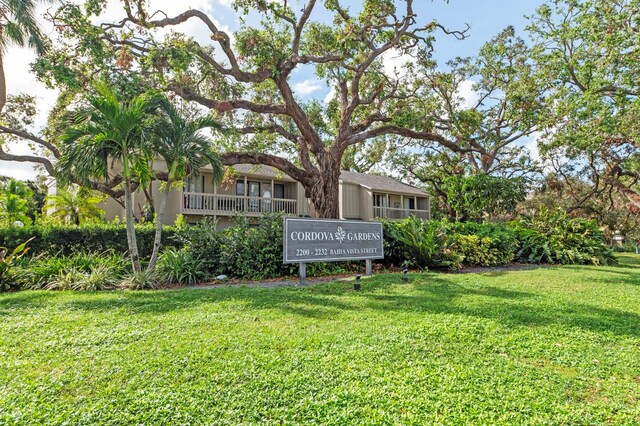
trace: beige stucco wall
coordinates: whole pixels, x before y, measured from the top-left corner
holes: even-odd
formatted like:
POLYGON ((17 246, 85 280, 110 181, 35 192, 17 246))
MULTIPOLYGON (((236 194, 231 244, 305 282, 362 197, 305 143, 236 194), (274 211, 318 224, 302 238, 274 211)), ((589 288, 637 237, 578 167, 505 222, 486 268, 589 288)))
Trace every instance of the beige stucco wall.
POLYGON ((103 209, 105 213, 104 217, 106 221, 110 222, 117 218, 122 221, 124 217, 124 208, 116 201, 110 197, 105 201, 97 206, 103 209))
POLYGON ((366 221, 370 221, 374 219, 373 210, 373 193, 371 189, 367 188, 361 187, 360 196, 360 215, 361 219, 366 221))
POLYGON ((361 204, 362 200, 360 195, 361 187, 353 184, 340 183, 340 217, 346 219, 362 219, 361 204))

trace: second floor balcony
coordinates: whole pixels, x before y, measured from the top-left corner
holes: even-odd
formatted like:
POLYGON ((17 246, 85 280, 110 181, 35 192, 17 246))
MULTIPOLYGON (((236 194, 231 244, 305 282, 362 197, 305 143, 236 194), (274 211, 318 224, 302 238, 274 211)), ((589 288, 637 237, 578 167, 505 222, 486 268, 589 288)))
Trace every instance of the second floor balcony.
POLYGON ((230 195, 216 194, 193 192, 183 192, 182 196, 181 213, 194 215, 227 216, 243 215, 248 216, 258 216, 268 213, 283 213, 286 215, 298 215, 297 200, 268 197, 261 197, 230 195))

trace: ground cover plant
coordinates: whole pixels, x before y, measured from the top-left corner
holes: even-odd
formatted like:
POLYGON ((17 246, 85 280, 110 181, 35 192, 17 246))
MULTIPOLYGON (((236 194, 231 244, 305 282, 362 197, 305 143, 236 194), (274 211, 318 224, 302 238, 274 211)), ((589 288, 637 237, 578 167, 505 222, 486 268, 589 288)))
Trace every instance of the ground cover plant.
POLYGON ((633 424, 640 416, 640 257, 623 254, 620 266, 572 266, 474 274, 414 273, 405 285, 397 275, 381 275, 364 281, 362 291, 354 292, 352 282, 338 282, 299 288, 260 288, 234 287, 136 292, 81 293, 32 291, 0 294, 0 424, 374 424, 633 424))

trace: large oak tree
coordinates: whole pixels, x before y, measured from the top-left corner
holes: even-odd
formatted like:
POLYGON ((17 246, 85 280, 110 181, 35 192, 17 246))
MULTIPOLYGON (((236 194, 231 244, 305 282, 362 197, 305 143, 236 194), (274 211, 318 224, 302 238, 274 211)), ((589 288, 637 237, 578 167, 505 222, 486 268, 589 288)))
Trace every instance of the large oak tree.
POLYGON ((547 101, 547 132, 543 152, 563 166, 564 173, 573 173, 574 177, 590 179, 593 184, 592 194, 614 190, 626 197, 629 209, 640 213, 640 0, 594 0, 590 1, 552 0, 540 7, 531 19, 529 30, 536 42, 533 56, 538 64, 539 78, 549 86, 547 101))
POLYGON ((392 142, 398 138, 427 141, 461 153, 470 150, 454 138, 446 136, 436 128, 436 102, 426 79, 425 68, 412 65, 429 60, 436 31, 464 37, 463 32, 449 32, 436 22, 416 15, 413 1, 366 0, 354 12, 336 0, 309 0, 304 4, 291 4, 261 0, 239 0, 234 2, 235 8, 245 16, 261 19, 259 25, 245 25, 234 33, 226 32, 206 13, 193 8, 175 16, 148 9, 143 3, 123 0, 125 15, 120 22, 102 25, 103 38, 122 51, 132 67, 137 67, 159 86, 182 97, 223 114, 222 121, 236 136, 221 158, 226 165, 245 163, 273 166, 300 182, 320 217, 337 217, 339 178, 343 156, 350 147, 369 142, 392 142), (303 66, 309 68, 334 91, 335 95, 328 103, 313 101, 303 102, 293 89, 292 74, 303 66), (204 45, 179 33, 177 26, 188 21, 196 21, 208 29, 212 43, 204 45), (399 72, 388 72, 383 63, 393 55, 404 55, 411 58, 399 72), (162 40, 153 35, 158 28, 172 28, 177 30, 162 40))

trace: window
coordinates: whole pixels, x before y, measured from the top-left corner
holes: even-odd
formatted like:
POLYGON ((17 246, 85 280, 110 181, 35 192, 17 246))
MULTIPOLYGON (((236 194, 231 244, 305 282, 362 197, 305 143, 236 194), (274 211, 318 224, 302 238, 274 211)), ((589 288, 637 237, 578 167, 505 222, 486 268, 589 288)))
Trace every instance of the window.
POLYGON ((245 187, 244 180, 237 180, 236 183, 236 195, 239 196, 244 196, 245 194, 245 187))
POLYGON ((386 194, 374 194, 373 197, 373 203, 374 207, 388 207, 388 198, 386 194))
POLYGON ((285 185, 283 184, 274 184, 274 192, 273 196, 274 198, 283 199, 285 198, 285 185))
POLYGON ((404 198, 404 209, 409 210, 415 210, 415 198, 411 197, 412 198, 404 198))
POLYGON ((248 181, 247 184, 248 188, 248 192, 249 200, 249 211, 256 212, 260 211, 260 183, 258 182, 248 181))

